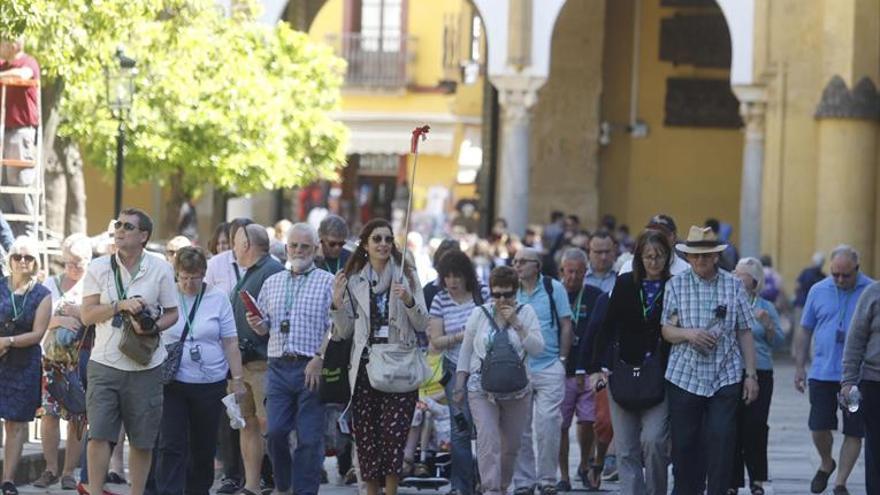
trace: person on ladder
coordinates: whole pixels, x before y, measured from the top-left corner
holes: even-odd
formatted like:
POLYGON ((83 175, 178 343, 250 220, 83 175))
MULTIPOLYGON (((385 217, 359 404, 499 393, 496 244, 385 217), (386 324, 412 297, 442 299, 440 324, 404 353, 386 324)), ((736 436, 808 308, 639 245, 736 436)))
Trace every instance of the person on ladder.
MULTIPOLYGON (((40 119, 37 101, 38 86, 6 86, 6 95, 3 148, 2 158, 30 161, 36 160, 37 129, 40 119)), ((41 70, 36 60, 24 52, 24 38, 20 36, 14 39, 0 39, 0 80, 9 79, 39 80, 41 70)), ((26 194, 3 194, 0 198, 0 210, 5 213, 33 215, 35 206, 31 196, 26 194)), ((37 167, 12 167, 4 165, 2 169, 2 184, 13 186, 30 186, 35 182, 37 167)), ((16 236, 26 234, 35 235, 33 222, 12 222, 13 231, 16 236)))

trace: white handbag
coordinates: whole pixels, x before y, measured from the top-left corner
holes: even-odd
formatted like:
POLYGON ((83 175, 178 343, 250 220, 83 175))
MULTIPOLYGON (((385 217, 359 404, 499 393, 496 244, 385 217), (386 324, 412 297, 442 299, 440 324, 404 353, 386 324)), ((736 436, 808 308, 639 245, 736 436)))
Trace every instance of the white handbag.
POLYGON ((409 346, 397 343, 370 344, 369 358, 366 369, 371 386, 378 391, 389 393, 407 393, 415 391, 430 377, 431 373, 424 355, 418 347, 414 345, 409 346))

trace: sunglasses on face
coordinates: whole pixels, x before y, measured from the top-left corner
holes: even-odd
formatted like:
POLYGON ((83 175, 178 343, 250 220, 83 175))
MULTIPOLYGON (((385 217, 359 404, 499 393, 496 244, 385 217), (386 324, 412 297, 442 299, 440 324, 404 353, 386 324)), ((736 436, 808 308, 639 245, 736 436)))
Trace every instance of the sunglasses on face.
POLYGON ((505 299, 514 298, 516 295, 516 290, 508 291, 501 292, 499 291, 490 293, 493 299, 505 299))
POLYGON ((314 247, 310 244, 304 243, 298 243, 292 242, 287 244, 288 248, 293 251, 295 251, 299 249, 308 250, 314 247))
POLYGON ((383 241, 388 244, 393 244, 394 242, 394 237, 392 236, 382 236, 377 234, 370 237, 370 238, 375 244, 379 244, 383 242, 383 241))
POLYGON ((345 241, 322 241, 322 243, 326 246, 330 248, 340 248, 344 246, 345 245, 345 241))
POLYGON ((12 254, 10 257, 12 261, 16 262, 20 262, 23 258, 27 263, 31 263, 35 261, 35 257, 30 255, 12 254))
POLYGON ((119 229, 123 229, 127 231, 133 231, 139 228, 135 225, 129 222, 117 221, 114 224, 114 229, 119 230, 119 229))

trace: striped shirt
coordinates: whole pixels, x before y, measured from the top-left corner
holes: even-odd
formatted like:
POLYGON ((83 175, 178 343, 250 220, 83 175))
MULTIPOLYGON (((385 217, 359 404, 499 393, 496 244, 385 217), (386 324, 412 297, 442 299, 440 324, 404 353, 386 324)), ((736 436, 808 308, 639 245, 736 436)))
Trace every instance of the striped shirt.
POLYGON ((742 378, 743 362, 736 331, 748 331, 756 325, 751 306, 741 282, 728 272, 720 270, 712 280, 705 280, 690 270, 672 278, 666 285, 663 308, 662 323, 682 328, 707 328, 714 317, 715 308, 722 304, 728 309, 722 326, 722 333, 714 349, 707 355, 703 355, 692 344, 685 342, 672 345, 665 377, 668 381, 690 393, 710 398, 722 387, 740 382, 742 378))
POLYGON ((269 328, 268 358, 278 358, 288 355, 314 356, 318 351, 331 325, 329 313, 332 296, 333 275, 324 270, 313 268, 303 274, 295 275, 289 270, 276 273, 266 279, 260 292, 257 303, 269 328), (289 319, 289 330, 286 334, 281 332, 282 323, 289 319))
MULTIPOLYGON (((476 305, 472 299, 460 304, 455 302, 445 289, 437 293, 432 301, 429 313, 431 317, 443 319, 444 335, 454 335, 464 332, 466 323, 476 305)), ((461 344, 457 344, 444 351, 444 357, 450 360, 452 363, 457 364, 461 346, 461 344)), ((481 285, 480 290, 484 303, 489 301, 489 292, 487 286, 481 285)))

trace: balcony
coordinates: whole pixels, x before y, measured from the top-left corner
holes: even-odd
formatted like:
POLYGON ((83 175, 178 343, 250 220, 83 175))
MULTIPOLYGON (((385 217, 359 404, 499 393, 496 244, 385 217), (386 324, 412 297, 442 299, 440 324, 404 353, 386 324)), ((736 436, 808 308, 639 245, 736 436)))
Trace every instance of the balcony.
POLYGON ((403 89, 411 82, 412 66, 415 59, 416 38, 398 35, 392 36, 367 35, 359 33, 347 33, 340 35, 332 35, 328 37, 328 42, 335 47, 336 53, 348 62, 344 85, 348 88, 387 91, 403 89))

